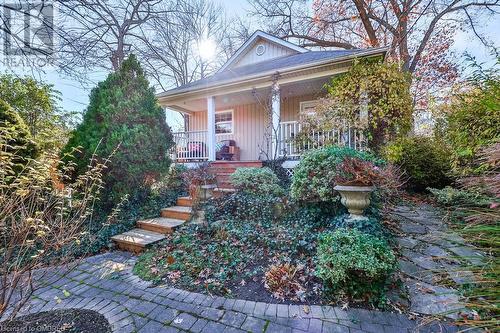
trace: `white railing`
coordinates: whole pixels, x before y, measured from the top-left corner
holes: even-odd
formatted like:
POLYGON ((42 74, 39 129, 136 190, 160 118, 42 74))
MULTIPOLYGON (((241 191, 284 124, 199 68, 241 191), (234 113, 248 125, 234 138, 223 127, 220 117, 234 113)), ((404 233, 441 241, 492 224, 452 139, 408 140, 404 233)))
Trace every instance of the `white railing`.
POLYGON ((326 131, 314 131, 314 130, 307 134, 301 133, 302 127, 298 121, 280 122, 278 146, 280 156, 284 156, 295 157, 299 156, 308 150, 321 147, 327 145, 333 145, 346 146, 358 150, 363 150, 365 146, 365 141, 361 132, 354 129, 349 128, 326 131))
POLYGON ((173 138, 175 144, 171 151, 171 158, 175 161, 191 161, 208 160, 208 134, 206 130, 204 131, 195 131, 179 132, 173 133, 173 138))

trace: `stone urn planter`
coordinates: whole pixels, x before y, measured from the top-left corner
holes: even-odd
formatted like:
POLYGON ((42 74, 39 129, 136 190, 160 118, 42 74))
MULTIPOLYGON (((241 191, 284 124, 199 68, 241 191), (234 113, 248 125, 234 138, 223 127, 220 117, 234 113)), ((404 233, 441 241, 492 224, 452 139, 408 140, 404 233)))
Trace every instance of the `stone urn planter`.
POLYGON ((213 197, 213 190, 218 186, 214 183, 212 184, 202 184, 204 185, 196 184, 191 184, 189 192, 192 199, 193 198, 196 202, 200 202, 202 203, 213 197))
POLYGON ((341 202, 348 210, 350 214, 350 218, 357 219, 367 219, 363 214, 364 210, 370 205, 370 197, 375 187, 369 186, 347 185, 338 185, 333 188, 340 193, 341 197, 341 202))

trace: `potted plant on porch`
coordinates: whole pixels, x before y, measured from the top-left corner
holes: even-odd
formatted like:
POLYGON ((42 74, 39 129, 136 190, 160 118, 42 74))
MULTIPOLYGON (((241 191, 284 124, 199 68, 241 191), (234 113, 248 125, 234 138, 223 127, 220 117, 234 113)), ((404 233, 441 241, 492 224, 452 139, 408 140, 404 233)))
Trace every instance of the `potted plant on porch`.
POLYGON ((379 182, 382 176, 379 168, 372 162, 353 157, 345 157, 343 161, 338 167, 338 175, 336 178, 336 186, 333 188, 340 193, 341 198, 341 202, 348 210, 350 214, 350 218, 357 219, 366 219, 363 215, 364 210, 370 205, 370 200, 371 194, 375 189, 374 185, 379 182))
POLYGON ((183 177, 188 185, 189 194, 195 203, 204 202, 212 197, 213 189, 217 187, 216 184, 216 175, 210 172, 208 163, 204 163, 194 167, 196 168, 189 169, 184 173, 183 177))

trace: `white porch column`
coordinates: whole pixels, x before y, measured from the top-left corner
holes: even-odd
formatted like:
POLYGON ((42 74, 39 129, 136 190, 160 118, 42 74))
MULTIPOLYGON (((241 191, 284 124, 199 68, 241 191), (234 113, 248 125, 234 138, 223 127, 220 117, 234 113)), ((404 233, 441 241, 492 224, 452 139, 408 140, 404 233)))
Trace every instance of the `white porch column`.
POLYGON ((271 103, 272 117, 272 151, 270 157, 273 158, 277 158, 279 155, 279 142, 281 137, 280 132, 280 89, 279 85, 276 81, 272 87, 272 99, 271 103))
POLYGON ((215 126, 215 96, 207 97, 207 135, 208 161, 216 161, 216 154, 215 147, 216 143, 215 126))

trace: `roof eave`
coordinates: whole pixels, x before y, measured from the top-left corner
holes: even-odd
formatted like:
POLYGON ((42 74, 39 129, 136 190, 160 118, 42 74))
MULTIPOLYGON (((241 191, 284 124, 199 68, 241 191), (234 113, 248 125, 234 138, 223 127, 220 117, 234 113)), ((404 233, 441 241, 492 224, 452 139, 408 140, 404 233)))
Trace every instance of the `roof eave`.
POLYGON ((387 47, 381 47, 379 48, 370 49, 366 51, 351 55, 344 56, 333 59, 325 60, 294 66, 287 67, 277 70, 272 70, 265 72, 252 75, 225 80, 199 87, 189 87, 184 89, 176 90, 171 92, 167 91, 156 95, 158 99, 178 98, 180 96, 201 90, 213 88, 223 85, 238 84, 243 81, 254 80, 267 77, 277 72, 286 73, 314 66, 320 66, 326 64, 332 64, 360 57, 375 56, 379 54, 385 58, 387 52, 389 48, 387 47))

